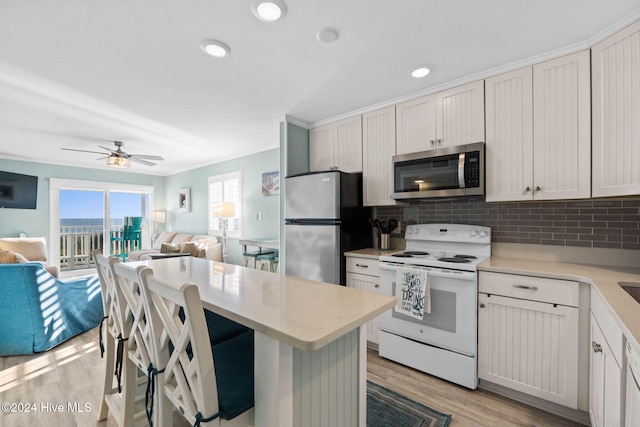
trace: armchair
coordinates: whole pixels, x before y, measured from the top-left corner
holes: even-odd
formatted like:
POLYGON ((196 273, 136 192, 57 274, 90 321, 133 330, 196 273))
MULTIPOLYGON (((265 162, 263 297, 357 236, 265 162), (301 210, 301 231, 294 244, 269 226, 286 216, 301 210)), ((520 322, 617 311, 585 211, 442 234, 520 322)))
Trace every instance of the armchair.
POLYGON ((0 264, 0 286, 3 296, 0 300, 0 356, 31 354, 48 350, 72 337, 91 329, 99 324, 103 316, 103 311, 100 285, 97 275, 65 280, 60 280, 48 273, 40 263, 34 262, 16 264, 0 264))

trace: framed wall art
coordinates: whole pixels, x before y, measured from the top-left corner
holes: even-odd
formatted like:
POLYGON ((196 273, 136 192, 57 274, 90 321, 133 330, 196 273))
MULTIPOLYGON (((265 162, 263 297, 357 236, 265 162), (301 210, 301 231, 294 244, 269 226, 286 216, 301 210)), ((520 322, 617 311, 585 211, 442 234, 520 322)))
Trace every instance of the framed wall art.
POLYGON ((262 175, 262 192, 263 196, 279 195, 280 189, 280 185, 279 170, 274 172, 264 173, 262 175))
POLYGON ((190 188, 183 188, 179 190, 177 194, 178 198, 178 207, 177 211, 180 212, 190 212, 190 188))

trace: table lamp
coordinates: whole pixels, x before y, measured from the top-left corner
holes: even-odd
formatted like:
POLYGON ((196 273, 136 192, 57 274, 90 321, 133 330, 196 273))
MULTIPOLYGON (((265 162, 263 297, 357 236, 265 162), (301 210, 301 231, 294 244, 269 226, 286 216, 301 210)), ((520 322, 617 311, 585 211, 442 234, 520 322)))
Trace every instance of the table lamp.
POLYGON ((158 224, 163 223, 165 223, 166 219, 165 211, 159 211, 155 210, 157 211, 151 211, 150 220, 153 224, 153 228, 152 243, 156 243, 155 242, 159 235, 158 230, 158 224))
POLYGON ((227 238, 227 234, 226 232, 228 224, 228 218, 235 217, 235 202, 220 202, 214 204, 213 209, 214 215, 219 218, 223 218, 222 253, 222 261, 227 263, 227 257, 228 257, 226 240, 227 238))

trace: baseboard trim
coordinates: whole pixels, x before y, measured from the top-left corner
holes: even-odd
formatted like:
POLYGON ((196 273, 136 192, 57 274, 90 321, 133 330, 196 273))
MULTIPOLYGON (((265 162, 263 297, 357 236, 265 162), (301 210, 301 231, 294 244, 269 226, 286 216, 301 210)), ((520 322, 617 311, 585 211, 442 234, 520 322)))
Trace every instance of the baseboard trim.
POLYGON ((556 415, 582 424, 587 426, 591 425, 590 417, 588 412, 580 410, 576 410, 559 405, 555 403, 519 392, 484 380, 480 380, 478 388, 485 390, 545 411, 556 415))

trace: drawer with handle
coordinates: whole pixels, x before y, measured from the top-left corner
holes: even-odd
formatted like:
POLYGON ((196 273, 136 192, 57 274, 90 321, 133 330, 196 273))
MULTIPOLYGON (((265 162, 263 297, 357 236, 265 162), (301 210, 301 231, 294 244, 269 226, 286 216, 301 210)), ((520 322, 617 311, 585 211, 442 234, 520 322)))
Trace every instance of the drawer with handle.
POLYGON ((375 276, 379 276, 378 259, 366 258, 353 257, 349 256, 350 257, 346 257, 346 271, 354 273, 370 275, 375 276))
POLYGON ((520 275, 488 272, 479 272, 479 280, 478 285, 480 293, 492 294, 535 301, 544 302, 574 307, 578 307, 579 303, 579 286, 578 282, 572 281, 520 275))

